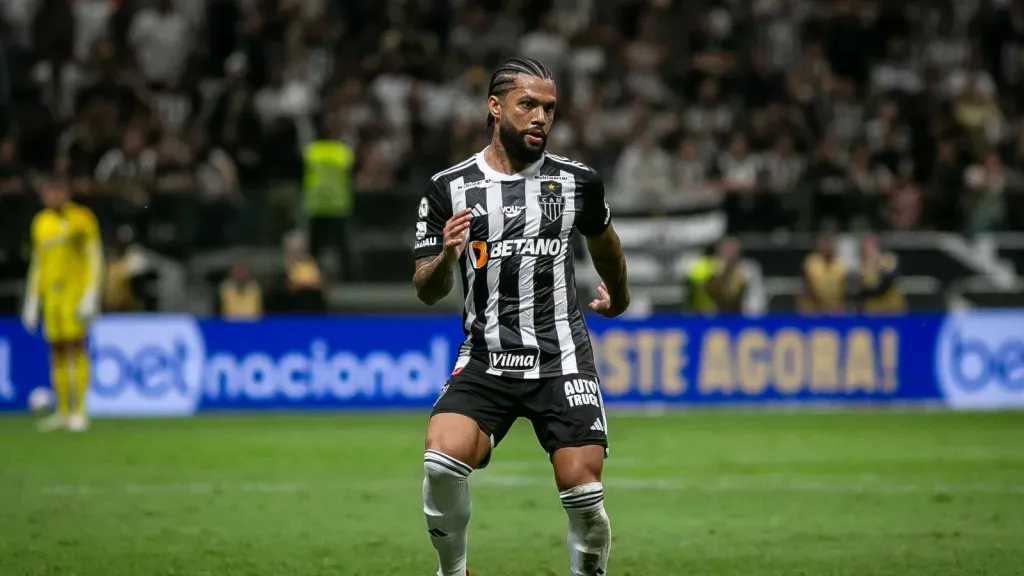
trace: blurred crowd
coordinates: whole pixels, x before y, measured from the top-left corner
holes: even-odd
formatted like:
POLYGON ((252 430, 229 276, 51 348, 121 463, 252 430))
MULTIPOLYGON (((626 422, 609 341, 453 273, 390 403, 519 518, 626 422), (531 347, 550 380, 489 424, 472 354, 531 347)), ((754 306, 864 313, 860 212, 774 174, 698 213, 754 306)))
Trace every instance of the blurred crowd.
MULTIPOLYGON (((908 304, 901 284, 902 272, 898 256, 882 247, 876 234, 869 232, 859 234, 855 261, 848 262, 839 255, 835 237, 826 231, 817 238, 814 249, 803 258, 799 272, 800 288, 796 295, 796 311, 802 315, 829 316, 852 314, 883 315, 898 315, 906 312, 908 304)), ((707 315, 750 313, 753 309, 750 269, 743 265, 741 241, 734 237, 725 237, 689 264, 683 283, 683 313, 707 315)))
POLYGON ((1024 0, 343 0, 4 0, 0 5, 0 204, 0 219, 22 232, 24 211, 32 211, 34 177, 54 173, 68 178, 78 199, 94 207, 108 231, 125 224, 172 256, 230 244, 275 243, 311 218, 303 209, 304 149, 319 139, 337 140, 355 155, 346 182, 356 196, 385 191, 418 196, 430 175, 484 147, 488 71, 510 54, 539 58, 557 75, 560 102, 548 149, 589 163, 605 176, 612 205, 630 212, 671 212, 696 206, 723 205, 734 232, 792 229, 941 229, 971 234, 1021 226, 1019 191, 1024 185, 1024 0))

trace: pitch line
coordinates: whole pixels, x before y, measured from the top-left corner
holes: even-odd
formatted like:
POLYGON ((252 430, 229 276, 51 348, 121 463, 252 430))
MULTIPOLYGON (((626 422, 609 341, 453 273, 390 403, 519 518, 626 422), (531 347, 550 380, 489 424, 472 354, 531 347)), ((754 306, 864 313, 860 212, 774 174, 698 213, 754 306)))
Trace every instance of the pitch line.
MULTIPOLYGON (((1004 485, 979 483, 961 484, 939 483, 934 484, 890 482, 881 477, 865 477, 856 482, 833 480, 817 477, 775 477, 725 477, 702 479, 638 478, 605 477, 602 482, 606 487, 640 491, 694 492, 717 493, 776 492, 802 493, 899 495, 904 494, 965 494, 1024 495, 1024 485, 1004 485)), ((552 486, 552 480, 546 477, 522 476, 483 473, 470 480, 476 484, 513 487, 520 486, 552 486)))
POLYGON ((79 484, 60 484, 42 487, 43 494, 58 496, 86 496, 112 494, 123 495, 132 495, 189 494, 200 495, 220 493, 288 493, 305 491, 309 486, 300 482, 256 482, 234 483, 202 482, 177 482, 175 483, 129 483, 113 485, 79 484))
MULTIPOLYGON (((904 495, 920 494, 927 495, 960 494, 1015 496, 1024 495, 1024 485, 983 483, 940 483, 888 481, 885 477, 866 475, 846 479, 806 476, 725 476, 702 478, 628 478, 609 476, 604 479, 605 486, 612 489, 646 492, 709 493, 756 493, 904 495)), ((322 493, 352 493, 385 490, 391 492, 404 489, 414 490, 421 480, 412 476, 403 478, 395 477, 372 480, 352 480, 340 479, 336 482, 269 481, 236 483, 208 482, 95 484, 58 484, 40 487, 44 494, 62 497, 144 496, 172 495, 250 494, 277 495, 303 492, 322 493)), ((482 488, 492 487, 553 489, 553 480, 548 476, 517 475, 494 473, 486 470, 472 474, 471 483, 482 488)))

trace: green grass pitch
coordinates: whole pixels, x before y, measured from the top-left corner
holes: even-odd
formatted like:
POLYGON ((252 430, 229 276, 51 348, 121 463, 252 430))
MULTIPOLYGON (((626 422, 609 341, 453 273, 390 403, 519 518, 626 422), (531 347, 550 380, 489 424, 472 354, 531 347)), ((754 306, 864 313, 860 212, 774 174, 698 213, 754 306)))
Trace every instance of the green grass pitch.
MULTIPOLYGON (((610 576, 695 576, 840 575, 859 576, 1024 575, 1024 413, 975 414, 892 412, 783 413, 714 411, 669 414, 658 418, 610 414, 611 454, 604 479, 614 539, 610 576)), ((420 509, 423 415, 223 416, 176 420, 98 420, 87 434, 37 434, 26 417, 0 418, 0 576, 432 576, 436 567, 420 509)), ((523 421, 497 451, 493 466, 473 475, 474 516, 471 524, 469 565, 475 576, 568 576, 563 517, 546 459, 523 421)))

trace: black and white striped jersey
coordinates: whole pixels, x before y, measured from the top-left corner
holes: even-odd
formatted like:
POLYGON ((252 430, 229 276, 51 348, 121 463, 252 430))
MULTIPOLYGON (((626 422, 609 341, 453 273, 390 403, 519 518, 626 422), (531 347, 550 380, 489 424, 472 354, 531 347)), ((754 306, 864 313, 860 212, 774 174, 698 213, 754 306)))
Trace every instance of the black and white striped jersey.
POLYGON ((487 165, 482 152, 434 176, 419 206, 414 258, 437 256, 442 250, 444 225, 453 214, 465 209, 473 210, 467 245, 459 262, 465 299, 462 324, 467 338, 460 348, 455 370, 471 365, 495 375, 532 379, 574 374, 597 375, 590 340, 576 292, 572 236, 575 229, 585 236, 601 235, 611 222, 602 179, 592 168, 570 159, 547 154, 524 171, 514 175, 501 174, 487 165))

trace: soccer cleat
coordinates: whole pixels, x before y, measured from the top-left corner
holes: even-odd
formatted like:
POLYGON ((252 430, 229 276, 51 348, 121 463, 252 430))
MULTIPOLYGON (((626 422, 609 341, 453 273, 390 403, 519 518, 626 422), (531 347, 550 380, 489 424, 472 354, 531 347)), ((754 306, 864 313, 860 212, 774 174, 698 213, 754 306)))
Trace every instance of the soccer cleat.
POLYGON ((73 414, 67 424, 69 431, 76 432, 82 432, 88 429, 89 425, 88 418, 83 414, 73 414))
POLYGON ((68 419, 66 415, 58 414, 55 413, 43 418, 37 422, 37 429, 41 432, 51 432, 65 428, 68 424, 68 419))

